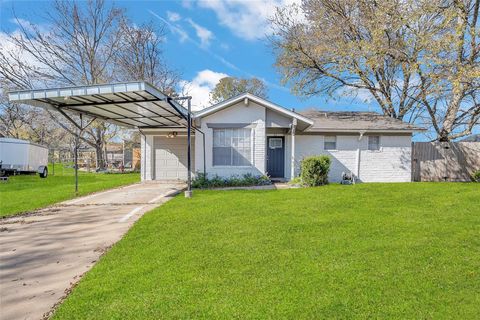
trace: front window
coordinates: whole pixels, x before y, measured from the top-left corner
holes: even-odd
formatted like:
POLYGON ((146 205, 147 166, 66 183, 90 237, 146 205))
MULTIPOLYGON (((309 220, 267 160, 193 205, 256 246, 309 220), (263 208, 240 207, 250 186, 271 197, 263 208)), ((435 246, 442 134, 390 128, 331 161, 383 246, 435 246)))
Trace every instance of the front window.
POLYGON ((336 150, 336 136, 325 136, 324 139, 324 149, 327 150, 336 150))
POLYGON ((226 128, 224 129, 213 129, 213 166, 251 166, 251 129, 247 128, 226 128))
POLYGON ((380 150, 380 136, 369 136, 368 139, 368 150, 380 150))

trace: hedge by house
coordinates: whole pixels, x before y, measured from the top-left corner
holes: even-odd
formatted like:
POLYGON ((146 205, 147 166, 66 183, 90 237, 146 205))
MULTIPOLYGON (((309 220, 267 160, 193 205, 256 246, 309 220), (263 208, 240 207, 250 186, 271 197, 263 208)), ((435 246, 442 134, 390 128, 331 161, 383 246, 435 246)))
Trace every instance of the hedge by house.
POLYGON ((328 156, 311 156, 303 159, 301 163, 301 179, 303 184, 307 186, 316 186, 328 184, 328 174, 330 169, 331 161, 328 156))
POLYGON ((209 177, 205 174, 197 172, 196 177, 192 182, 192 187, 201 189, 208 188, 234 187, 255 186, 267 185, 271 184, 271 180, 267 176, 255 175, 248 173, 240 176, 238 175, 234 175, 226 178, 215 175, 209 177))
POLYGON ((472 181, 476 182, 480 182, 480 170, 478 170, 474 172, 471 177, 472 177, 472 181))

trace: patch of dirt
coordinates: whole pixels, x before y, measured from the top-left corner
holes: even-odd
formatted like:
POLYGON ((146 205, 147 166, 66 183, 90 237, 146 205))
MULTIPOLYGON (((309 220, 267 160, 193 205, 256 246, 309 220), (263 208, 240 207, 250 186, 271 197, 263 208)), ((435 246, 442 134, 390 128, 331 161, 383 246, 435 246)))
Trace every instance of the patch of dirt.
POLYGON ((59 206, 52 206, 54 207, 49 207, 32 211, 29 211, 17 214, 10 216, 6 216, 0 217, 0 224, 18 223, 19 222, 25 218, 35 216, 42 216, 51 215, 59 211, 61 211, 60 210, 59 206))
POLYGON ((65 289, 63 294, 60 298, 52 307, 48 312, 44 313, 41 320, 49 320, 56 310, 64 301, 78 284, 81 279, 86 273, 85 271, 83 274, 74 277, 74 281, 70 283, 70 287, 66 289, 65 289))

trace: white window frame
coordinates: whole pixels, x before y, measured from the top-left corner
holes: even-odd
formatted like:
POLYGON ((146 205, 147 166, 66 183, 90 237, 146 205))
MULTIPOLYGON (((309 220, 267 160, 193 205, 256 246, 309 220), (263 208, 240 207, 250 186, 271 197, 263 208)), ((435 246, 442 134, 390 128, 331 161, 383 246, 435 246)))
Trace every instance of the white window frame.
POLYGON ((367 149, 372 152, 377 152, 381 151, 381 136, 379 135, 370 135, 368 136, 367 145, 367 149), (370 139, 374 137, 378 137, 378 148, 374 149, 371 148, 370 145, 371 147, 370 139))
POLYGON ((284 147, 283 145, 284 139, 281 137, 273 136, 269 136, 271 137, 267 137, 268 143, 268 148, 271 149, 280 149, 284 147), (280 145, 278 146, 273 146, 272 147, 271 142, 275 140, 279 140, 280 141, 280 145))
POLYGON ((324 138, 324 142, 323 146, 324 150, 332 151, 337 150, 337 140, 338 140, 336 135, 325 135, 324 138), (328 143, 333 143, 335 144, 334 148, 327 148, 326 145, 328 143), (329 138, 333 138, 334 141, 327 141, 327 137, 329 138))
POLYGON ((211 156, 212 163, 212 167, 219 168, 250 168, 254 166, 254 129, 252 128, 247 127, 241 128, 231 128, 225 127, 227 128, 213 128, 212 131, 212 158, 211 156), (245 129, 250 131, 250 151, 249 155, 250 159, 248 159, 250 163, 249 165, 233 165, 232 162, 233 162, 231 157, 230 165, 215 164, 214 160, 215 138, 215 131, 218 130, 234 130, 236 129, 245 129))

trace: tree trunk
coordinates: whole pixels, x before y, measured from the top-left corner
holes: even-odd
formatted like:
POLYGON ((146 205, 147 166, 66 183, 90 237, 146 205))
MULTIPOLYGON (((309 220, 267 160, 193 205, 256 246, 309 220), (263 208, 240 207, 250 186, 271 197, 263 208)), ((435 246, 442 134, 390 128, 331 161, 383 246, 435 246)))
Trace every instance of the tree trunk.
POLYGON ((106 165, 104 156, 103 147, 103 143, 101 142, 97 142, 95 146, 96 158, 96 164, 97 170, 102 170, 106 169, 106 165))
POLYGON ((456 119, 457 112, 458 112, 463 94, 463 93, 458 92, 462 90, 456 86, 452 99, 452 100, 448 106, 443 122, 442 128, 438 136, 438 140, 441 142, 447 142, 450 140, 450 136, 452 132, 453 126, 456 119))
POLYGON ((105 167, 108 168, 108 158, 107 145, 106 143, 102 144, 104 145, 104 151, 105 163, 105 167))

